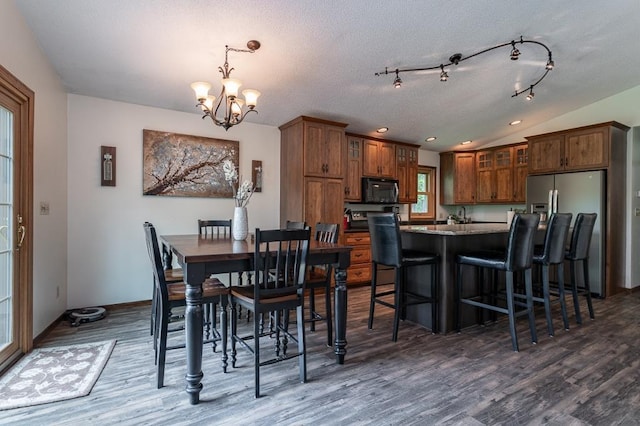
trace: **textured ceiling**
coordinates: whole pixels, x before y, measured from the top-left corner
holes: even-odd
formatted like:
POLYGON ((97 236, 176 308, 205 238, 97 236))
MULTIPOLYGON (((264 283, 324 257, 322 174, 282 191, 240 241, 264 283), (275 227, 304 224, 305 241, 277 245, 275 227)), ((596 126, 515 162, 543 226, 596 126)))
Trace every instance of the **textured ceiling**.
POLYGON ((640 0, 579 1, 487 0, 412 1, 408 0, 270 0, 266 1, 156 0, 14 0, 69 92, 197 114, 190 82, 204 80, 214 83, 213 95, 219 91, 219 67, 224 61, 224 45, 243 48, 249 39, 258 39, 263 46, 253 54, 229 53, 234 78, 262 92, 257 110, 246 119, 254 123, 278 126, 302 114, 349 123, 347 131, 374 135, 376 127, 389 126, 387 138, 414 143, 439 152, 459 146, 460 141, 472 139, 474 148, 516 132, 508 123, 521 118, 519 131, 640 84, 640 0), (543 48, 523 44, 519 61, 510 61, 508 47, 469 60, 449 69, 449 82, 439 82, 439 71, 402 74, 403 88, 393 89, 393 75, 375 77, 374 73, 389 68, 434 66, 446 61, 454 53, 469 54, 522 36, 545 43, 552 51, 556 67, 535 89, 535 99, 528 103, 522 95, 512 99, 513 92, 527 87, 542 75, 547 55, 543 48), (437 142, 424 143, 425 137, 438 136, 437 142))

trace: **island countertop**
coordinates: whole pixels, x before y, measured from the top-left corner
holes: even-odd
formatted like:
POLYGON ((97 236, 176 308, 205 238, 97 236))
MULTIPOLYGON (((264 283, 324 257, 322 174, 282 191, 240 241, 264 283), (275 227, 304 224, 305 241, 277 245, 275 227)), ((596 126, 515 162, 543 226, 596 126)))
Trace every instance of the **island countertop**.
POLYGON ((415 233, 456 236, 480 234, 504 233, 509 231, 509 228, 506 223, 471 223, 467 224, 462 224, 448 225, 444 224, 430 225, 406 225, 400 227, 401 231, 406 232, 415 233))

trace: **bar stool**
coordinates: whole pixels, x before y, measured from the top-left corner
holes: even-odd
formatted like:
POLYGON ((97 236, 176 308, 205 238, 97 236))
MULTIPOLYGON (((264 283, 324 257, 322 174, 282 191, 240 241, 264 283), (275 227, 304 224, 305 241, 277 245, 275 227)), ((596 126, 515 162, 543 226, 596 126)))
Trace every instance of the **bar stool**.
POLYGON ((568 324, 565 299, 564 278, 564 260, 566 243, 572 217, 572 213, 557 213, 552 215, 547 223, 547 227, 543 246, 534 246, 533 265, 539 265, 541 269, 542 287, 542 297, 533 296, 533 301, 544 303, 548 332, 549 336, 554 336, 554 331, 550 305, 551 301, 549 271, 551 265, 556 265, 557 269, 558 285, 558 298, 560 302, 564 326, 567 331, 569 327, 568 324))
POLYGON ((565 260, 569 261, 570 265, 570 276, 576 320, 577 324, 582 324, 578 295, 582 294, 586 295, 590 319, 595 319, 594 315, 589 282, 588 265, 590 245, 595 224, 597 217, 597 213, 579 213, 576 217, 572 235, 570 248, 565 254, 565 260), (583 268, 583 287, 578 286, 576 270, 576 264, 581 261, 583 268))
POLYGON ((402 249, 398 219, 396 213, 376 213, 367 215, 371 245, 372 267, 371 295, 368 328, 372 329, 375 303, 377 303, 395 310, 392 338, 392 342, 397 340, 400 317, 404 315, 407 306, 427 303, 432 305, 432 332, 437 334, 438 326, 438 268, 440 260, 439 255, 411 250, 402 249), (430 265, 431 275, 430 296, 421 295, 406 289, 406 272, 408 267, 430 265), (377 265, 389 266, 395 268, 394 290, 377 291, 377 265), (393 303, 381 298, 394 295, 393 303))
POLYGON ((467 304, 480 308, 508 315, 513 351, 519 352, 515 323, 516 315, 528 314, 532 342, 537 343, 532 294, 532 277, 531 270, 533 257, 534 235, 539 223, 539 214, 516 214, 512 222, 505 251, 488 251, 463 254, 458 254, 456 258, 457 280, 457 290, 456 295, 457 303, 456 328, 459 333, 461 329, 461 304, 467 304), (482 294, 472 297, 462 298, 463 265, 469 265, 478 268, 487 268, 496 271, 506 271, 506 308, 498 304, 494 297, 489 302, 485 302, 482 294), (517 302, 514 297, 514 272, 523 271, 525 279, 525 295, 526 303, 517 302), (515 305, 527 308, 516 313, 515 305))

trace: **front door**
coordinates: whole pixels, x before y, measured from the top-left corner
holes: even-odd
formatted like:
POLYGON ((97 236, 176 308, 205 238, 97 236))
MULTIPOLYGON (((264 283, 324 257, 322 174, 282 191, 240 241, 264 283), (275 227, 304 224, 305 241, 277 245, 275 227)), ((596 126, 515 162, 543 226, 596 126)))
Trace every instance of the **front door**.
POLYGON ((32 176, 33 112, 33 93, 0 65, 0 371, 4 370, 17 358, 32 348, 32 297, 31 292, 32 280, 32 224, 32 176))

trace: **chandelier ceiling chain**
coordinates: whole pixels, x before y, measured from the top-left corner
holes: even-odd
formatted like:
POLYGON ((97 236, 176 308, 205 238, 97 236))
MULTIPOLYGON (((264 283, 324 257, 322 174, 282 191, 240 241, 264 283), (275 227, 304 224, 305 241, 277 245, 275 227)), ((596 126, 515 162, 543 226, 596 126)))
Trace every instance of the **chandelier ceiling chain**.
POLYGON ((510 59, 514 61, 519 59, 521 53, 515 44, 533 44, 541 46, 547 51, 548 57, 544 72, 539 79, 525 88, 520 90, 516 90, 512 97, 528 92, 526 99, 531 101, 534 96, 533 88, 541 82, 554 67, 554 63, 551 50, 543 43, 535 40, 526 40, 521 36, 518 41, 514 40, 487 48, 464 57, 461 53, 455 53, 449 57, 449 62, 427 67, 413 68, 398 68, 390 70, 386 66, 384 71, 375 73, 376 76, 395 74, 395 78, 393 84, 395 88, 400 88, 403 82, 399 74, 407 72, 414 72, 436 70, 440 70, 440 81, 444 82, 448 80, 449 76, 445 68, 453 65, 457 65, 461 62, 491 51, 501 48, 511 46, 510 59))
POLYGON ((198 103, 196 107, 200 107, 203 112, 203 119, 209 117, 217 125, 222 127, 226 130, 233 126, 241 123, 249 112, 259 113, 255 108, 257 104, 257 99, 260 95, 259 91, 252 89, 246 89, 242 91, 245 100, 238 98, 238 90, 242 83, 238 80, 230 78, 230 73, 235 69, 229 67, 228 56, 229 51, 244 53, 253 53, 260 48, 260 42, 256 40, 250 40, 247 44, 247 49, 241 49, 230 47, 225 44, 225 61, 223 65, 217 68, 222 75, 222 88, 214 109, 215 97, 208 94, 211 88, 211 84, 207 82, 195 82, 190 85, 195 92, 198 103), (219 112, 224 114, 219 118, 219 112), (245 103, 247 109, 243 110, 245 103))

